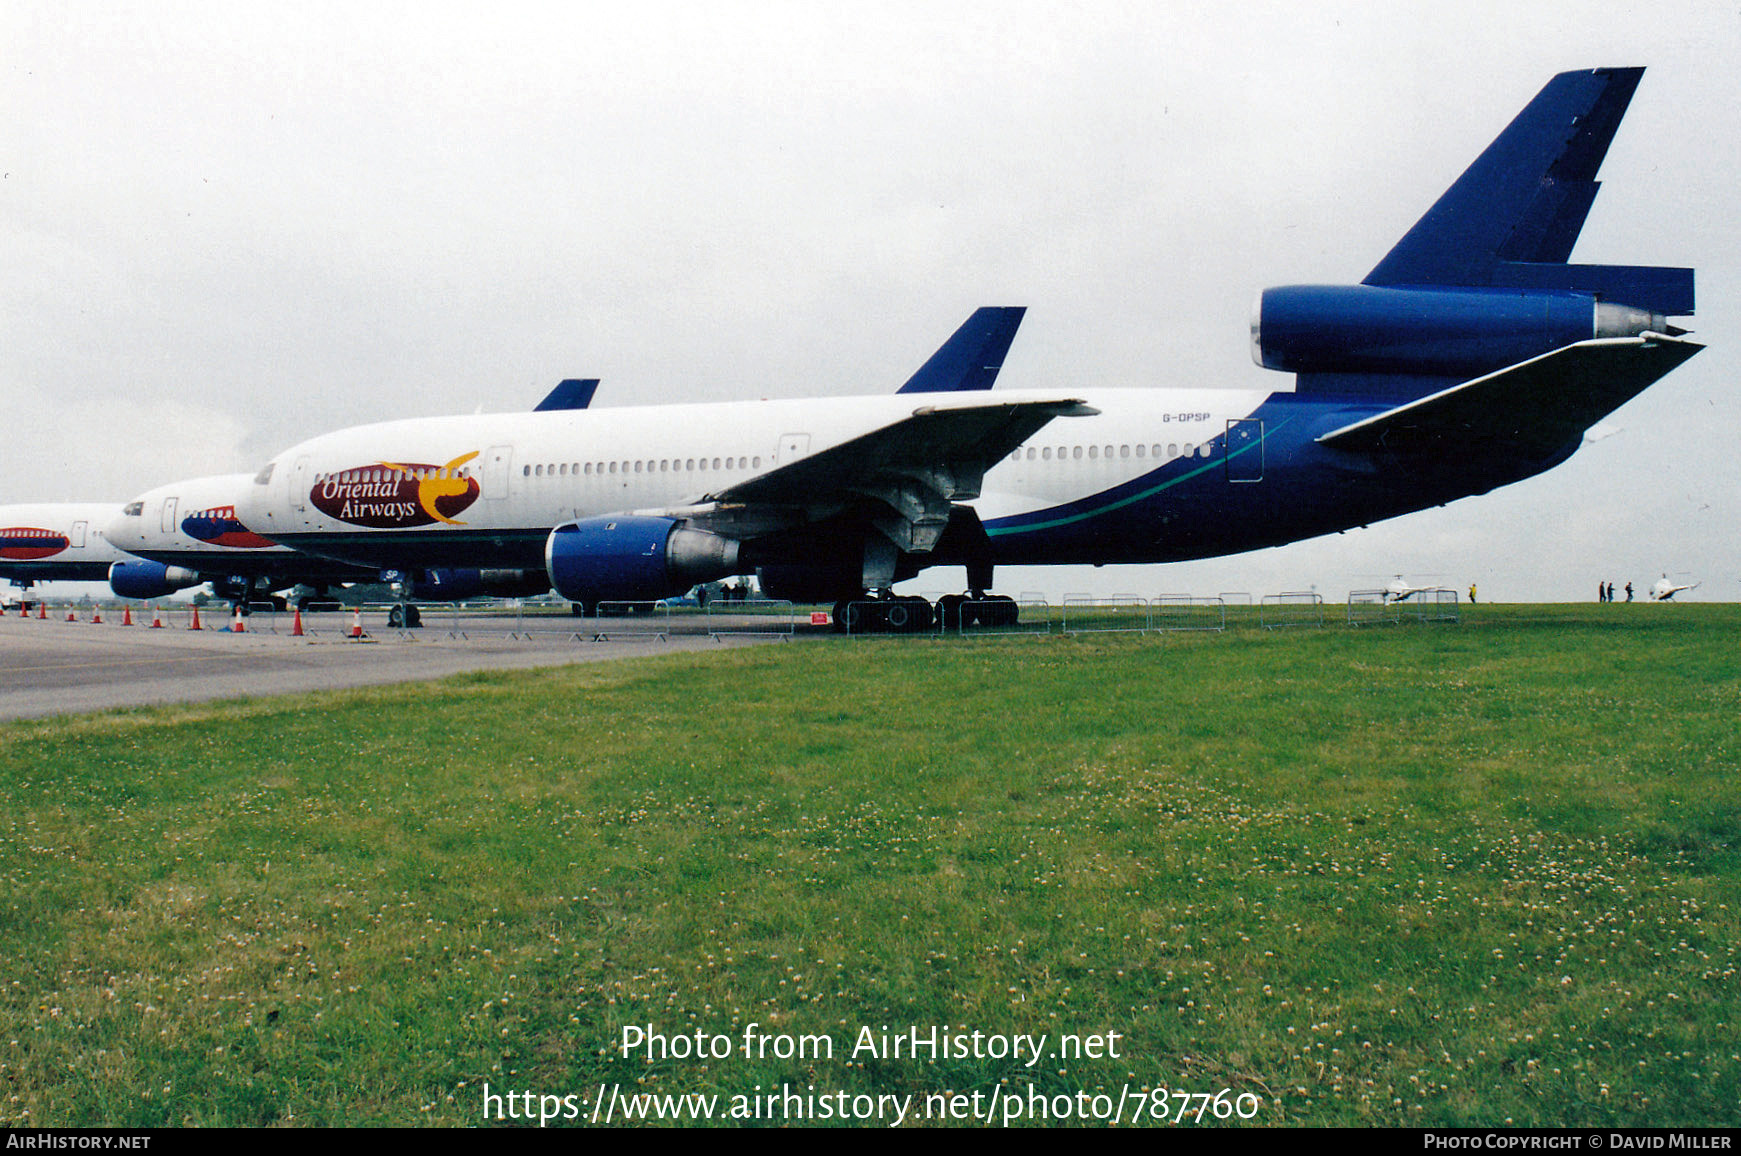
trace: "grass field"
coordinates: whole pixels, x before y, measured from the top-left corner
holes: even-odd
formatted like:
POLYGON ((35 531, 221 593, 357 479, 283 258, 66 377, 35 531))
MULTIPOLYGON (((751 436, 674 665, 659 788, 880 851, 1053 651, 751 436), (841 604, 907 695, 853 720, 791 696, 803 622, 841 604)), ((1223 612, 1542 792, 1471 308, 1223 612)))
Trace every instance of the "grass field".
MULTIPOLYGON (((12 724, 0 728, 1 1123, 11 1125, 475 1124, 485 1122, 486 1094, 534 1092, 588 1118, 601 1093, 714 1096, 719 1117, 774 1089, 913 1098, 909 1123, 941 1092, 1004 1097, 1072 1097, 1071 1119, 1118 1102, 1215 1119, 1218 1103, 1267 1124, 1741 1124, 1741 736, 1741 608, 1726 605, 1482 607, 1460 625, 997 640, 825 640, 321 695, 12 724), (862 1028, 1047 1036, 1045 1058, 853 1056, 862 1028), (705 1059, 619 1054, 625 1025, 725 1049, 705 1059), (1059 1034, 1090 1036, 1098 1055, 1058 1058, 1059 1034), (805 1036, 809 1055, 775 1058, 805 1036)), ((553 1110, 537 1098, 491 1104, 494 1116, 553 1110)))

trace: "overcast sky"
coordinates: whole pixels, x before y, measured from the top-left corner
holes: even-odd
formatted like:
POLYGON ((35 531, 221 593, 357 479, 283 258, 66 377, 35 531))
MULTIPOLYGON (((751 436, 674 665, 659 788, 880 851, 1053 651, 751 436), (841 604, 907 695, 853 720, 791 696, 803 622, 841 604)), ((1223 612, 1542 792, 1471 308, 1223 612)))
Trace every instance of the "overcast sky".
MULTIPOLYGON (((1741 341, 1741 3, 1562 4, 798 3, 584 5, 0 3, 3 52, 0 326, 0 501, 115 500, 182 477, 255 468, 287 445, 330 429, 392 417, 529 408, 563 376, 601 376, 597 405, 892 391, 979 304, 1029 306, 999 387, 1292 387, 1249 359, 1251 299, 1267 284, 1358 281, 1553 73, 1577 67, 1647 65, 1574 261, 1696 266, 1702 354, 1609 419, 1620 430, 1543 478, 1331 539, 1187 566, 1029 571, 1000 576, 1001 589, 1148 593, 1317 588, 1333 597, 1402 572, 1512 600, 1585 599, 1600 578, 1648 584, 1664 571, 1703 581, 1698 598, 1741 598, 1741 382, 1735 373, 1741 341)), ((958 571, 915 584, 945 590, 958 571)))

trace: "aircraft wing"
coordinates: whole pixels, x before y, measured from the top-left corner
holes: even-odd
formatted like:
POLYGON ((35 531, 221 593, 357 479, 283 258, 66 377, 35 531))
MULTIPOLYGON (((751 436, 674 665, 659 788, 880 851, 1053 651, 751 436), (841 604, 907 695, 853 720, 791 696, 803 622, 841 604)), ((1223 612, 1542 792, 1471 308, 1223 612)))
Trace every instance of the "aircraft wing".
POLYGON ((1076 398, 919 406, 906 418, 789 463, 708 496, 720 509, 773 508, 797 512, 804 522, 818 521, 854 507, 869 507, 876 523, 903 551, 929 552, 948 521, 952 502, 978 497, 984 472, 1057 416, 1089 416, 1098 412, 1076 398))
POLYGON ((1640 337, 1595 339, 1569 345, 1341 428, 1317 438, 1322 445, 1348 450, 1467 452, 1495 443, 1536 456, 1545 456, 1580 438, 1586 429, 1697 353, 1704 346, 1677 338, 1648 333, 1640 337))

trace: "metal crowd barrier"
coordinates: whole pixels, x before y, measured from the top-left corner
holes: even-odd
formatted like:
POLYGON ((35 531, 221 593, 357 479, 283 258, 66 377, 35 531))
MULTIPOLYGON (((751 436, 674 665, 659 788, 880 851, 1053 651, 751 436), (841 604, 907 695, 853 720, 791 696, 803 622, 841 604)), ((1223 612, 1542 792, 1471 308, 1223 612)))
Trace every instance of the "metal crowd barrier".
POLYGON ((1067 594, 1063 599, 1062 632, 1066 634, 1109 632, 1144 632, 1150 629, 1150 608, 1147 600, 1133 595, 1096 596, 1081 594, 1067 594))
POLYGON ((1459 597, 1456 590, 1447 587, 1414 591, 1406 598, 1393 598, 1386 590, 1370 590, 1350 591, 1348 597, 1348 623, 1353 626, 1399 623, 1406 619, 1422 622, 1459 622, 1459 597))
POLYGON ((724 637, 770 636, 788 639, 794 635, 797 621, 796 605, 789 600, 769 599, 727 601, 715 599, 702 609, 708 635, 716 641, 724 637))
POLYGON ((1150 601, 1151 628, 1157 631, 1209 631, 1220 632, 1226 630, 1226 605, 1221 597, 1198 597, 1186 594, 1162 594, 1150 601))
POLYGON ((1265 595, 1260 605, 1260 625, 1266 629, 1302 627, 1324 627, 1323 598, 1315 592, 1284 592, 1279 594, 1265 595))

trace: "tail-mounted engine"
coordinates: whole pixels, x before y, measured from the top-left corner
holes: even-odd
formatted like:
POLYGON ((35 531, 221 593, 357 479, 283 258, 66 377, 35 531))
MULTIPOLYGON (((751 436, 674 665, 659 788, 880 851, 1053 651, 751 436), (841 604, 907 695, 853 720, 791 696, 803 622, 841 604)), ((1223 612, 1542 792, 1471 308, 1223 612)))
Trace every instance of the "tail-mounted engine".
POLYGON ((1326 373, 1403 374, 1471 379, 1590 338, 1631 337, 1646 332, 1675 333, 1661 313, 1601 301, 1583 292, 1526 292, 1517 289, 1360 286, 1288 286, 1264 290, 1251 318, 1253 360, 1265 368, 1303 374, 1326 373))

